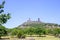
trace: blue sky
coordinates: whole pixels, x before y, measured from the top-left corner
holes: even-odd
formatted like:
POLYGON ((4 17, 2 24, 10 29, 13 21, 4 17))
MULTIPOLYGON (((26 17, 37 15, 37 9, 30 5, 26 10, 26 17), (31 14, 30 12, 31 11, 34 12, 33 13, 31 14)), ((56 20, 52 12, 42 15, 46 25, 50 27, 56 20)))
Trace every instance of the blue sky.
MULTIPOLYGON (((55 23, 60 24, 60 0, 4 0, 6 1, 4 11, 5 9, 5 13, 8 13, 8 11, 11 15, 11 19, 7 21, 9 22, 5 23, 7 24, 3 24, 8 28, 12 28, 16 27, 26 21, 30 18, 32 19, 30 20, 37 20, 37 18, 40 18, 42 22, 53 23, 55 23)), ((1 0, 0 0, 0 4, 1 2, 1 0)))

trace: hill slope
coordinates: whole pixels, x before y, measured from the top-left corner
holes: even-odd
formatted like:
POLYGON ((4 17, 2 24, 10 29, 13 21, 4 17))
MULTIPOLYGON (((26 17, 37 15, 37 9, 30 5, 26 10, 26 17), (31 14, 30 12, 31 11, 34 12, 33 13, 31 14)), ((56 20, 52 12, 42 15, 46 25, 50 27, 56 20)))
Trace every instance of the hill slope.
POLYGON ((47 23, 41 22, 39 18, 38 17, 38 21, 33 21, 29 19, 29 20, 26 21, 28 22, 25 22, 22 24, 18 26, 18 28, 22 28, 31 27, 41 27, 52 28, 60 28, 60 25, 52 23, 47 23))

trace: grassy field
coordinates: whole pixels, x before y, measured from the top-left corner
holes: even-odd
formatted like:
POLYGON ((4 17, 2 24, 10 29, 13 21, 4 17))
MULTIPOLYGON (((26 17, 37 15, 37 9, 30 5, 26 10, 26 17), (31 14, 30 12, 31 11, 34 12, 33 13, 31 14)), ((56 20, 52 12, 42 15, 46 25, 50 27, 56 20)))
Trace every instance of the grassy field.
POLYGON ((60 38, 52 36, 46 35, 46 37, 27 37, 24 39, 12 38, 9 39, 11 40, 60 40, 60 38))

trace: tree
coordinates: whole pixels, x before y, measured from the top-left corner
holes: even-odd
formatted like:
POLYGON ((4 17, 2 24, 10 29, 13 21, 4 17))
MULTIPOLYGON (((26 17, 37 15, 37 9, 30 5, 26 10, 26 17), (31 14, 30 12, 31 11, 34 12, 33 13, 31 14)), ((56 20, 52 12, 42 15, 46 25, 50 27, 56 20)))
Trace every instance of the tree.
POLYGON ((1 26, 2 24, 6 23, 8 19, 9 21, 10 17, 10 14, 9 13, 5 14, 3 9, 4 7, 5 1, 3 1, 1 5, 0 3, 0 27, 1 27, 0 30, 0 37, 6 33, 6 32, 5 28, 1 26))
POLYGON ((54 35, 57 36, 60 34, 60 28, 55 28, 53 31, 54 35))
POLYGON ((19 38, 25 38, 25 36, 24 32, 20 29, 21 30, 17 29, 12 29, 11 35, 13 36, 17 36, 19 38))
POLYGON ((10 20, 10 14, 8 13, 9 14, 5 14, 3 9, 4 7, 5 1, 3 1, 1 5, 0 3, 0 24, 2 24, 6 23, 9 18, 10 20))
POLYGON ((5 27, 1 25, 0 26, 0 39, 1 37, 2 36, 7 35, 7 32, 5 27))
POLYGON ((26 35, 25 35, 23 31, 19 30, 18 29, 17 36, 19 38, 25 38, 26 35))
POLYGON ((17 35, 18 30, 17 29, 13 29, 11 33, 11 35, 14 35, 12 36, 17 35))

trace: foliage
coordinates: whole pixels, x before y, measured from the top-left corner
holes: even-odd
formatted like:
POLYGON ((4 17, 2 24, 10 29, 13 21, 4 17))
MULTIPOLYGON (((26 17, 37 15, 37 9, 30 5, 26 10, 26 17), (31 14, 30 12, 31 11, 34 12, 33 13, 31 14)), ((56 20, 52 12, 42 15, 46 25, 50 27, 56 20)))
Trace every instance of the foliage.
POLYGON ((17 29, 13 29, 11 33, 11 35, 17 35, 18 30, 17 29))
POLYGON ((45 35, 54 35, 55 36, 60 34, 60 28, 47 28, 43 27, 45 28, 41 27, 28 27, 26 28, 19 28, 21 29, 18 28, 12 29, 12 33, 13 35, 17 35, 18 38, 21 38, 23 35, 25 38, 25 35, 31 35, 29 36, 34 35, 40 35, 38 36, 45 35))
POLYGON ((0 26, 0 37, 8 34, 7 33, 7 32, 5 27, 1 25, 0 26))
MULTIPOLYGON (((15 31, 13 29, 12 32, 14 35, 17 35, 19 37, 23 36, 25 34, 25 35, 30 35, 31 36, 31 35, 38 35, 41 36, 41 35, 53 35, 56 36, 56 33, 58 35, 60 34, 60 28, 47 28, 44 26, 47 25, 47 24, 43 24, 43 23, 42 24, 30 24, 30 26, 27 27, 25 26, 25 28, 15 28, 15 31), (18 31, 18 30, 20 30, 18 31), (22 32, 24 32, 22 33, 22 32), (17 34, 18 33, 18 34, 17 34), (22 34, 23 34, 23 35, 22 34)), ((50 26, 55 24, 48 24, 50 26)))
POLYGON ((1 5, 0 3, 0 24, 2 24, 6 23, 9 18, 10 20, 10 14, 8 13, 9 14, 4 14, 4 10, 3 10, 5 2, 4 0, 1 5))
POLYGON ((56 36, 60 34, 60 28, 55 28, 53 31, 54 35, 56 35, 56 36))
POLYGON ((20 38, 25 38, 25 34, 21 31, 19 30, 17 33, 17 37, 20 38))
POLYGON ((8 13, 9 14, 4 14, 4 10, 3 10, 5 2, 4 0, 1 5, 0 3, 0 37, 6 34, 7 34, 7 32, 4 26, 1 25, 5 23, 6 23, 9 18, 10 20, 10 14, 8 13))
POLYGON ((19 29, 14 29, 16 28, 12 29, 11 35, 13 36, 17 36, 19 38, 25 38, 25 34, 24 34, 23 30, 19 29))

